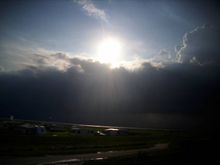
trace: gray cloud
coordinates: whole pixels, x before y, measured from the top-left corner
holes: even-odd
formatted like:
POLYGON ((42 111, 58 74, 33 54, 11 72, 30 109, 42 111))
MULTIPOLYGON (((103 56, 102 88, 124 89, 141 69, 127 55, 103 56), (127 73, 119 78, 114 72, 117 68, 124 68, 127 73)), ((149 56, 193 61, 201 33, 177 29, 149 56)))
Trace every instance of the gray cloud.
POLYGON ((159 53, 158 53, 149 59, 149 63, 150 61, 153 65, 154 63, 154 66, 158 66, 159 68, 159 66, 163 67, 172 63, 175 63, 176 62, 175 57, 174 58, 170 51, 163 49, 164 50, 160 50, 159 53))
POLYGON ((52 67, 56 68, 60 70, 65 70, 70 67, 71 67, 71 62, 70 64, 69 58, 68 56, 62 53, 56 53, 54 54, 48 55, 34 54, 32 57, 31 65, 41 68, 44 67, 42 68, 52 67))
POLYGON ((3 68, 0 64, 0 72, 3 72, 4 70, 4 66, 3 68))
POLYGON ((220 61, 220 49, 219 45, 220 41, 220 36, 219 29, 220 28, 212 26, 205 25, 196 28, 190 32, 185 34, 183 38, 182 45, 176 47, 177 54, 177 58, 178 62, 185 63, 195 63, 203 65, 206 64, 219 63, 220 61))

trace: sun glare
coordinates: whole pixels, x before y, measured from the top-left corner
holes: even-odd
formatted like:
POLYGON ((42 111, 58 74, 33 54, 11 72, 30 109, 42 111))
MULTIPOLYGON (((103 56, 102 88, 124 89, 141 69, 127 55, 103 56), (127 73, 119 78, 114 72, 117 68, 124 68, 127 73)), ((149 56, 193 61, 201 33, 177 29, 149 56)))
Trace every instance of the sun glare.
POLYGON ((109 64, 113 67, 115 67, 120 63, 122 50, 122 46, 121 42, 117 39, 113 38, 105 38, 107 39, 103 39, 98 45, 97 49, 98 55, 98 59, 100 62, 109 64))

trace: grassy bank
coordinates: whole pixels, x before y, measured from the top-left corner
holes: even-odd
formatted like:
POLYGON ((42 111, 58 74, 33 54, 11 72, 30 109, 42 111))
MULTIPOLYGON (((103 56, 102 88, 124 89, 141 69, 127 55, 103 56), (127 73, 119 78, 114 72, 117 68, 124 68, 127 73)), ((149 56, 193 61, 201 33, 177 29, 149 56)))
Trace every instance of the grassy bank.
POLYGON ((57 132, 49 133, 46 135, 41 136, 19 135, 1 135, 0 140, 0 156, 31 156, 58 155, 74 154, 85 153, 89 153, 101 151, 132 149, 137 148, 146 148, 158 143, 168 142, 172 139, 173 133, 165 131, 143 131, 135 130, 130 132, 130 135, 118 136, 76 136, 68 132, 61 132, 63 133, 57 132))

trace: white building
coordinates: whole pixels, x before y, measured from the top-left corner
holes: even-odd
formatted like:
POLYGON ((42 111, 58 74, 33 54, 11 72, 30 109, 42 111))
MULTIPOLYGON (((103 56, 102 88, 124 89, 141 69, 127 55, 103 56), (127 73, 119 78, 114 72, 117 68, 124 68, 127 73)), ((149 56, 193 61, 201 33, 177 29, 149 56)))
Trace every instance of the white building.
POLYGON ((110 128, 106 129, 102 132, 104 132, 104 134, 111 136, 115 136, 120 135, 120 130, 116 128, 110 128))

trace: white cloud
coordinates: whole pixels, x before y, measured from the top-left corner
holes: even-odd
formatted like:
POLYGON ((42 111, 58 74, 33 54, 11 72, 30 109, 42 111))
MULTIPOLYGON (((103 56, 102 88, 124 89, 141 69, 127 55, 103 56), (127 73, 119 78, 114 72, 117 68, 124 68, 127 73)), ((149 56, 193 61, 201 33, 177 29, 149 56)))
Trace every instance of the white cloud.
POLYGON ((78 3, 86 13, 88 16, 95 17, 97 19, 99 19, 107 23, 108 21, 107 16, 104 10, 97 8, 94 3, 90 0, 74 0, 74 2, 78 3))
MULTIPOLYGON (((82 53, 77 53, 79 54, 69 52, 53 50, 50 50, 43 48, 35 46, 29 47, 24 47, 23 45, 15 44, 8 44, 1 47, 5 55, 0 55, 0 59, 5 59, 0 61, 0 72, 4 71, 4 70, 8 71, 13 70, 22 70, 28 68, 38 68, 40 69, 55 68, 59 70, 65 71, 72 67, 76 67, 79 72, 84 72, 81 68, 72 62, 73 59, 77 59, 88 62, 93 63, 100 63, 92 54, 82 53)), ((142 68, 144 63, 149 63, 153 66, 158 68, 163 67, 164 59, 166 57, 156 58, 157 57, 145 59, 138 55, 136 55, 129 59, 124 59, 116 68, 122 67, 126 69, 131 71, 138 70, 142 68)), ((113 68, 107 64, 102 64, 108 67, 113 68)), ((164 50, 162 55, 166 54, 164 50)))

